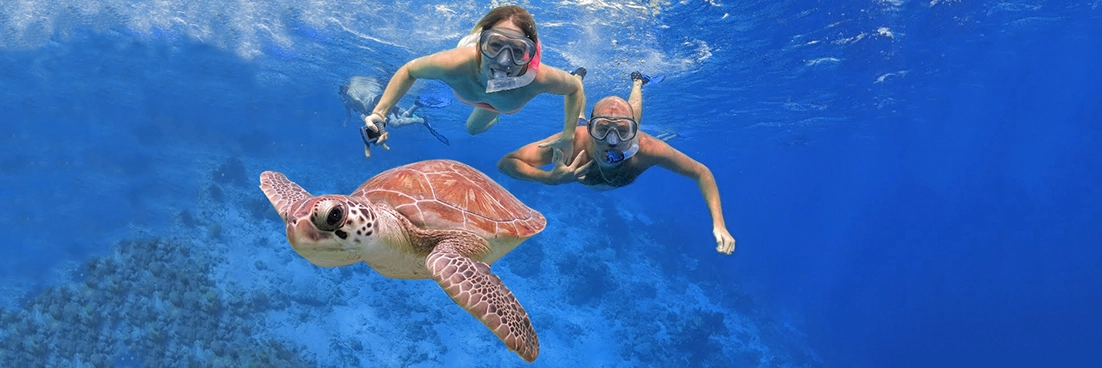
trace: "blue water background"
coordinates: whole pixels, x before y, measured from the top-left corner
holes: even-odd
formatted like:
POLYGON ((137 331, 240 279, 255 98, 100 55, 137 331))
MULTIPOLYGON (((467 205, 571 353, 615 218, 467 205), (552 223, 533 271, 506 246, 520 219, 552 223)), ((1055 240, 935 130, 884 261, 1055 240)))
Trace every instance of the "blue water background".
MULTIPOLYGON (((0 4, 0 121, 0 225, 8 244, 0 249, 5 323, 28 317, 46 291, 90 284, 86 263, 111 258, 140 271, 146 263, 119 255, 127 239, 173 238, 196 250, 255 248, 254 254, 281 254, 262 261, 309 271, 287 248, 278 219, 255 185, 260 170, 280 170, 314 193, 349 192, 377 171, 422 159, 454 158, 484 171, 551 218, 557 234, 576 232, 603 238, 579 254, 556 254, 556 240, 536 237, 494 265, 512 271, 505 279, 529 309, 545 310, 532 322, 548 333, 539 365, 578 359, 596 364, 653 366, 660 355, 684 357, 671 365, 895 367, 960 366, 1095 366, 1100 359, 1093 349, 1102 344, 1102 189, 1102 157, 1096 147, 1102 137, 1102 75, 1095 64, 1102 54, 1102 4, 1096 2, 966 2, 936 1, 690 1, 650 6, 634 3, 527 3, 540 25, 546 63, 568 70, 585 65, 588 102, 609 94, 627 95, 627 74, 634 70, 667 78, 645 89, 644 127, 682 134, 670 144, 712 168, 719 184, 727 223, 739 246, 731 257, 715 254, 706 208, 693 182, 656 168, 625 189, 599 193, 574 185, 546 187, 507 178, 494 168, 502 154, 561 129, 561 99, 543 95, 481 136, 468 136, 461 125, 470 109, 460 103, 424 112, 452 142, 445 147, 417 126, 393 131, 391 149, 364 160, 355 127, 346 127, 336 87, 353 74, 386 77, 410 58, 451 47, 490 6, 489 2, 454 2, 437 6, 341 2, 235 4, 30 2, 0 4), (661 277, 721 297, 716 306, 749 318, 764 331, 732 341, 709 340, 706 330, 689 343, 630 351, 614 343, 587 351, 555 351, 557 336, 571 335, 549 319, 583 318, 614 289, 622 304, 662 301, 663 295, 642 291, 597 264, 629 255, 643 257, 661 277), (739 360, 712 352, 717 345, 739 346, 761 339, 777 357, 739 360), (543 258, 586 265, 588 279, 548 284, 549 272, 580 267, 572 263, 519 272, 543 258), (214 210, 256 214, 244 222, 204 223, 214 210), (588 297, 568 302, 543 298, 565 288, 588 297), (260 231, 272 242, 254 241, 260 231)), ((453 319, 510 365, 519 362, 469 316, 453 319)), ((139 351, 111 355, 116 366, 151 360, 139 351)), ((641 306, 621 318, 623 327, 650 316, 641 306)), ((1 359, 15 359, 26 345, 5 345, 1 359)), ((294 301, 285 310, 308 315, 311 304, 294 301)), ((429 309, 459 310, 445 298, 436 298, 429 309)), ((377 297, 401 295, 403 283, 377 297)), ((452 355, 425 357, 430 366, 452 355)), ((418 86, 400 105, 413 104, 418 86)), ((338 297, 317 305, 341 305, 338 297)))

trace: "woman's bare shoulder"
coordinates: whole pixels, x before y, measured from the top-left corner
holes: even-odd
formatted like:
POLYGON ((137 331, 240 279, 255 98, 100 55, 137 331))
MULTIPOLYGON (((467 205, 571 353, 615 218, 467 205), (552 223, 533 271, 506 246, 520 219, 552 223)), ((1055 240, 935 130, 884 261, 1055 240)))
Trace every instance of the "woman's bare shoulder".
POLYGON ((457 74, 469 73, 469 72, 477 69, 477 62, 476 53, 469 48, 457 48, 442 51, 415 59, 410 62, 411 72, 421 74, 421 77, 436 79, 446 79, 457 74))

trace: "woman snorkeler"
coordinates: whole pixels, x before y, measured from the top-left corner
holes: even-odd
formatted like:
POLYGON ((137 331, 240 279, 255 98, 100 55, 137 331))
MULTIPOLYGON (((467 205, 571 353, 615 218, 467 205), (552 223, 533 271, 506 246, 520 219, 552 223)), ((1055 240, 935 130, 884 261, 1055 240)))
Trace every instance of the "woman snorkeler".
MULTIPOLYGON (((517 6, 502 6, 492 10, 480 20, 469 35, 460 41, 457 48, 439 52, 409 61, 395 72, 371 114, 365 116, 364 134, 385 148, 388 134, 385 130, 385 118, 401 97, 407 93, 416 79, 433 79, 442 81, 452 88, 458 100, 475 107, 466 123, 468 132, 473 135, 485 132, 499 120, 499 115, 516 113, 535 97, 546 92, 564 96, 564 126, 561 138, 546 145, 562 150, 567 156, 573 152, 573 141, 577 119, 586 104, 582 82, 568 72, 540 63, 541 50, 534 19, 524 8, 517 6)), ((370 146, 365 144, 365 156, 370 157, 370 146)))

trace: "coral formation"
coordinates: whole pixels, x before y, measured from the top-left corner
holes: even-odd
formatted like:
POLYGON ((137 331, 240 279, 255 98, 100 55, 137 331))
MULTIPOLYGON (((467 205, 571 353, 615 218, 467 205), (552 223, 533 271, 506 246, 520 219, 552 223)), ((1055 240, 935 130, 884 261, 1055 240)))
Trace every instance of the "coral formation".
POLYGON ((299 348, 268 338, 256 339, 247 321, 250 316, 269 305, 255 295, 235 295, 222 293, 209 275, 212 261, 207 254, 190 251, 194 244, 171 239, 129 240, 119 244, 113 254, 88 261, 84 266, 81 281, 48 288, 28 301, 21 310, 0 310, 0 324, 7 327, 0 341, 0 366, 11 367, 46 366, 112 366, 117 360, 136 357, 136 364, 149 367, 204 366, 218 367, 277 366, 298 367, 316 364, 299 348))

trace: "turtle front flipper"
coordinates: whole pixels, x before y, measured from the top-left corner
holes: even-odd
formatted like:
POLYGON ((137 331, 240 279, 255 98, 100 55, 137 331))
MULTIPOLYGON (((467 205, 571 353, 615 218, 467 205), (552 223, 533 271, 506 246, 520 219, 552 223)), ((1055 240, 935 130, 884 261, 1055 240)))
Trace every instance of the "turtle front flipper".
POLYGON ((260 188, 265 194, 282 219, 286 221, 292 204, 311 196, 308 192, 281 173, 273 171, 265 171, 260 176, 260 188))
POLYGON ((442 240, 426 258, 426 266, 436 281, 456 303, 478 319, 496 335, 510 350, 515 352, 527 362, 533 362, 539 354, 539 345, 536 333, 525 310, 499 277, 493 274, 486 263, 468 257, 463 254, 472 254, 471 249, 489 249, 489 244, 483 238, 470 234, 470 236, 449 237, 442 240))

